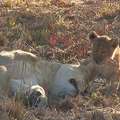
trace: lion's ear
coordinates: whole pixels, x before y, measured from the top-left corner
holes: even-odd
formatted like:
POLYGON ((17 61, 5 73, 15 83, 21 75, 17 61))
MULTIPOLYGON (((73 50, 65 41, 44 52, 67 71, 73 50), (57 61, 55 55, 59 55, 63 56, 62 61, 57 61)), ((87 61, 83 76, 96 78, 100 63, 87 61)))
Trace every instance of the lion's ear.
POLYGON ((111 42, 112 47, 115 48, 116 48, 118 44, 118 40, 116 40, 112 39, 111 42))
POLYGON ((89 33, 89 38, 91 42, 96 38, 100 36, 94 31, 93 31, 89 33))

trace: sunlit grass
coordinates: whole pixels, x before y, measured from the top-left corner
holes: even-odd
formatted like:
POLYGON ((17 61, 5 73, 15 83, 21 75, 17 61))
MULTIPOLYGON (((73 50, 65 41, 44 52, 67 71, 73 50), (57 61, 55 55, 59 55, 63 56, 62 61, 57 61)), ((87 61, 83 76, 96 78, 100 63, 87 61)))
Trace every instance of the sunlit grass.
POLYGON ((111 15, 112 14, 119 10, 120 10, 120 4, 117 3, 119 2, 103 2, 102 5, 99 10, 98 13, 99 16, 111 15))

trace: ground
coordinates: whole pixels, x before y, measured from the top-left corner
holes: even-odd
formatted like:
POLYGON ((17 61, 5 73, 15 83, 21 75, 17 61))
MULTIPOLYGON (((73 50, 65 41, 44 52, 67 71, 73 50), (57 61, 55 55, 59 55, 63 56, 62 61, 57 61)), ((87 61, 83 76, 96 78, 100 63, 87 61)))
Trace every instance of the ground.
MULTIPOLYGON (((56 61, 63 63, 76 63, 80 61, 80 59, 86 58, 89 54, 90 48, 90 44, 88 40, 88 32, 95 30, 99 35, 105 34, 115 39, 120 40, 120 0, 116 1, 112 0, 111 1, 101 0, 1 0, 0 3, 0 51, 5 50, 20 49, 28 51, 36 54, 43 57, 44 59, 56 61)), ((62 101, 57 107, 56 105, 46 109, 41 109, 27 108, 23 106, 21 102, 17 102, 13 99, 9 99, 6 101, 0 101, 0 119, 9 120, 25 120, 29 119, 34 120, 36 119, 41 120, 82 120, 83 118, 87 120, 120 120, 120 99, 119 95, 114 93, 110 96, 103 95, 99 89, 88 96, 79 96, 73 99, 65 98, 68 100, 62 101)))

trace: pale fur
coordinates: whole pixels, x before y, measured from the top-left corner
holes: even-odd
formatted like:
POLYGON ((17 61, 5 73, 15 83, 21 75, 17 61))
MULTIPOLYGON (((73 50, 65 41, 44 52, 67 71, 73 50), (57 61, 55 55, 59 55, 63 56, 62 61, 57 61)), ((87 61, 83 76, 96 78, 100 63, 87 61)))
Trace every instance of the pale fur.
POLYGON ((9 78, 8 74, 7 69, 6 67, 1 65, 0 68, 0 94, 3 94, 8 92, 9 90, 8 86, 9 82, 9 78), (7 84, 6 85, 6 83, 7 83, 7 84))
POLYGON ((120 46, 118 45, 114 51, 112 56, 111 59, 115 59, 118 63, 119 70, 120 72, 120 46))
MULTIPOLYGON (((4 51, 0 53, 0 65, 4 65, 7 69, 7 75, 9 78, 9 80, 23 80, 25 83, 26 84, 30 86, 33 80, 35 81, 47 91, 45 92, 51 93, 51 94, 56 96, 57 94, 59 97, 59 94, 62 90, 65 94, 66 95, 74 95, 75 93, 75 89, 73 85, 72 84, 71 85, 69 81, 72 77, 77 82, 79 90, 82 91, 84 91, 86 82, 85 84, 84 80, 85 80, 89 70, 87 70, 84 66, 81 71, 80 65, 75 65, 67 64, 67 65, 59 63, 54 62, 50 62, 43 60, 42 60, 35 55, 31 53, 20 50, 16 50, 12 51, 4 51), (65 85, 66 88, 64 90, 62 85, 65 85), (62 74, 61 72, 62 70, 62 74), (58 86, 60 87, 57 87, 58 86)), ((85 66, 87 66, 86 64, 85 66)))

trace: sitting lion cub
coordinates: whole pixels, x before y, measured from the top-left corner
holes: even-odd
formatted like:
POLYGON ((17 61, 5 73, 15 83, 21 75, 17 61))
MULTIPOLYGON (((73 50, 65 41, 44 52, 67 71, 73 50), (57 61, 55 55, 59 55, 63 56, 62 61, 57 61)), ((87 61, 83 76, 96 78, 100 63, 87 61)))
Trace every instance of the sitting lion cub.
POLYGON ((105 79, 108 84, 109 82, 112 86, 112 84, 119 81, 120 79, 120 49, 118 43, 118 41, 116 40, 114 40, 106 35, 99 35, 95 32, 94 31, 89 34, 89 38, 92 45, 92 56, 91 54, 92 59, 95 63, 94 65, 96 70, 94 71, 96 71, 95 78, 92 80, 100 78, 104 80, 105 79))

